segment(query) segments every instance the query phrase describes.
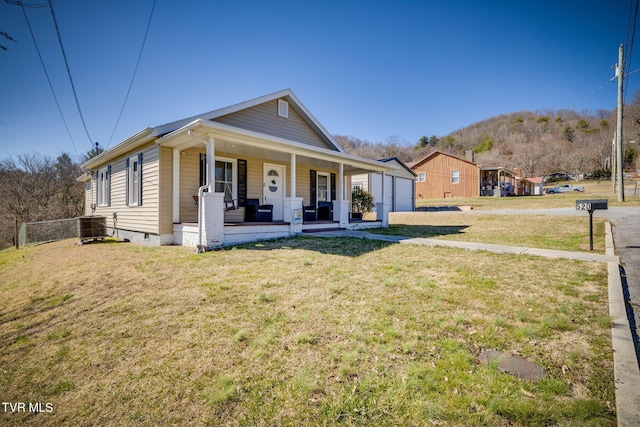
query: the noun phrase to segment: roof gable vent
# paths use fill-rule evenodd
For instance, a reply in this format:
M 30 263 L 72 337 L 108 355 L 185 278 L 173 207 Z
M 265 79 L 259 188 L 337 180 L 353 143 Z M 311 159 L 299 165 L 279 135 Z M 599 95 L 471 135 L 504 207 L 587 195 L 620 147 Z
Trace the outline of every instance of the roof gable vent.
M 288 102 L 282 99 L 278 99 L 278 116 L 285 118 L 288 118 L 288 109 L 289 105 Z

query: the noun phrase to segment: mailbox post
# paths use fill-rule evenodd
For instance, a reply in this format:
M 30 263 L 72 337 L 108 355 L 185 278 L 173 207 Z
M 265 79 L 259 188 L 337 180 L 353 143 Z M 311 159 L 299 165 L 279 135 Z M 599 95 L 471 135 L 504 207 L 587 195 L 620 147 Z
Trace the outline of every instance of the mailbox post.
M 588 211 L 590 220 L 589 224 L 590 236 L 590 250 L 593 250 L 593 210 L 608 210 L 608 199 L 593 199 L 591 200 L 576 200 L 576 210 L 584 210 Z

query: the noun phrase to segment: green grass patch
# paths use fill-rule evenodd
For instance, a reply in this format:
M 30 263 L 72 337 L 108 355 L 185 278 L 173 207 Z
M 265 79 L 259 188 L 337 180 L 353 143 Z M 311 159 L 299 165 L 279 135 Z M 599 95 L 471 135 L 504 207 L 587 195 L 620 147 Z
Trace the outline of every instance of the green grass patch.
M 577 251 L 590 251 L 588 218 L 576 216 L 561 216 L 522 214 L 518 215 L 494 214 L 490 211 L 472 212 L 416 212 L 391 214 L 389 227 L 369 230 L 374 233 L 390 235 L 399 235 L 414 238 L 433 238 L 445 240 L 463 241 L 558 250 Z M 594 218 L 594 251 L 604 253 L 605 245 L 603 218 Z M 520 226 L 527 223 L 526 227 Z
M 607 299 L 607 269 L 603 264 L 440 248 L 419 247 L 356 239 L 325 239 L 306 236 L 245 245 L 196 256 L 180 247 L 140 248 L 134 245 L 39 245 L 25 250 L 26 257 L 8 263 L 0 282 L 0 381 L 6 401 L 53 400 L 56 411 L 46 416 L 20 419 L 27 425 L 61 425 L 72 419 L 78 425 L 102 425 L 108 412 L 109 423 L 125 425 L 483 425 L 615 425 L 614 382 Z M 501 371 L 495 364 L 481 365 L 476 360 L 486 348 L 517 354 L 543 366 L 548 376 L 538 383 L 523 381 Z M 0 425 L 15 422 L 0 413 Z

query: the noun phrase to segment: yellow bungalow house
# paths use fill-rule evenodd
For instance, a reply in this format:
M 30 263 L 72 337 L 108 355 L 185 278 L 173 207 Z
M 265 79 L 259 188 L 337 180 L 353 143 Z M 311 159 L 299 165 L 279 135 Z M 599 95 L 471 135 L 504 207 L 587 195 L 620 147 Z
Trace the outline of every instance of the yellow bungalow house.
M 106 216 L 108 231 L 118 237 L 153 245 L 175 244 L 197 247 L 199 251 L 240 243 L 288 236 L 316 228 L 346 228 L 383 227 L 388 225 L 388 208 L 380 203 L 376 221 L 350 223 L 350 176 L 364 173 L 378 173 L 383 175 L 392 168 L 384 163 L 347 154 L 290 90 L 278 92 L 231 106 L 159 126 L 147 128 L 82 164 L 85 173 L 77 179 L 86 183 L 85 215 Z

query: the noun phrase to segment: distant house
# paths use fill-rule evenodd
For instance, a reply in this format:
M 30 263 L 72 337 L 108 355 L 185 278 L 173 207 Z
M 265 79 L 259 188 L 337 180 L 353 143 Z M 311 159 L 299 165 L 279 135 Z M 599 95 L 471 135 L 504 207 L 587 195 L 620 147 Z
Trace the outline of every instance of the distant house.
M 416 174 L 405 164 L 395 157 L 378 160 L 395 168 L 385 173 L 384 200 L 390 212 L 409 212 L 414 210 L 415 204 L 415 180 Z M 352 188 L 359 187 L 371 193 L 374 197 L 374 203 L 375 205 L 383 199 L 382 173 L 371 173 L 369 174 L 358 174 L 351 177 Z
M 543 195 L 543 191 L 544 181 L 542 177 L 523 178 L 517 177 L 517 195 Z
M 507 169 L 503 167 L 480 167 L 480 196 L 486 196 L 503 197 L 519 195 L 517 188 L 517 181 L 518 173 Z
M 467 158 L 462 158 L 451 154 L 436 150 L 422 159 L 409 165 L 416 175 L 416 199 L 430 199 L 460 197 L 473 197 L 482 196 L 505 197 L 509 196 L 542 194 L 541 183 L 532 178 L 522 178 L 520 170 L 512 171 L 503 167 L 481 166 L 474 162 L 473 152 L 467 152 Z
M 316 227 L 362 228 L 387 226 L 388 222 L 388 207 L 380 206 L 376 222 L 350 223 L 351 176 L 358 174 L 384 174 L 398 169 L 393 165 L 348 154 L 343 149 L 290 90 L 278 92 L 228 107 L 155 127 L 148 127 L 83 164 L 84 174 L 77 179 L 85 183 L 86 214 L 106 217 L 108 230 L 117 236 L 152 245 L 173 244 L 195 246 L 200 250 L 263 239 L 288 236 Z
M 422 159 L 412 164 L 411 168 L 416 175 L 415 189 L 416 199 L 430 199 L 460 197 L 479 197 L 479 166 L 471 161 L 437 150 Z

